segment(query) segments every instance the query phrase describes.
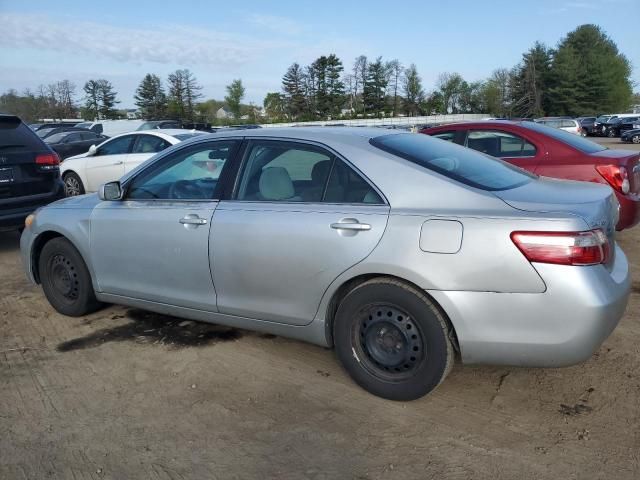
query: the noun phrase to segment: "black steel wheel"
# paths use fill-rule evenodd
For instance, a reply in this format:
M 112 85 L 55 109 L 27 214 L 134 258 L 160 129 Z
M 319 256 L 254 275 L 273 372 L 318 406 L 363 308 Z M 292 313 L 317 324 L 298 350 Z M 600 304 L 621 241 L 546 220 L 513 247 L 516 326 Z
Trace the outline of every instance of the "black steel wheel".
M 453 346 L 449 338 L 450 326 L 440 309 L 425 293 L 396 279 L 388 278 L 376 278 L 358 285 L 343 298 L 338 307 L 334 323 L 334 344 L 338 358 L 353 380 L 370 393 L 388 399 L 405 401 L 420 398 L 435 389 L 444 379 L 452 367 L 454 356 Z
M 60 313 L 70 316 L 81 316 L 97 310 L 102 305 L 96 299 L 90 274 L 81 255 L 73 245 L 66 239 L 62 237 L 57 237 L 46 243 L 41 251 L 38 266 L 38 270 L 44 293 L 51 305 Z

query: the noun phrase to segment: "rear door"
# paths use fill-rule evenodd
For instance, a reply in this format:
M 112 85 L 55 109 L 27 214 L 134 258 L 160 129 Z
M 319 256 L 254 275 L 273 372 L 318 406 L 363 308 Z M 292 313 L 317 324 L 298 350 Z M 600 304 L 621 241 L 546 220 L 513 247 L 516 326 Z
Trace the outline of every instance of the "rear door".
M 503 160 L 527 170 L 534 172 L 545 154 L 544 146 L 532 139 L 516 133 L 497 129 L 485 128 L 469 129 L 465 142 L 465 146 Z
M 49 158 L 48 165 L 43 163 L 37 164 L 38 155 L 55 155 L 30 128 L 17 117 L 0 115 L 0 200 L 3 206 L 11 203 L 11 199 L 27 196 L 52 193 L 57 187 L 56 183 L 59 178 L 59 167 L 51 163 L 51 157 L 40 157 Z
M 171 144 L 166 140 L 156 135 L 148 134 L 140 134 L 137 135 L 130 154 L 128 156 L 125 163 L 125 173 L 127 173 L 135 168 L 143 162 L 150 158 L 157 153 L 171 146 Z
M 386 227 L 389 207 L 376 189 L 354 168 L 323 147 L 309 143 L 258 139 L 249 141 L 245 149 L 240 177 L 235 192 L 229 200 L 222 201 L 214 213 L 210 238 L 210 259 L 218 300 L 218 309 L 222 313 L 294 325 L 302 325 L 312 322 L 323 294 L 333 280 L 350 267 L 364 259 L 377 245 Z
M 85 175 L 86 173 L 87 182 L 86 191 L 93 192 L 97 191 L 101 184 L 117 180 L 123 176 L 125 172 L 125 162 L 131 150 L 132 145 L 135 139 L 135 135 L 126 135 L 114 138 L 100 145 L 94 155 L 87 158 Z

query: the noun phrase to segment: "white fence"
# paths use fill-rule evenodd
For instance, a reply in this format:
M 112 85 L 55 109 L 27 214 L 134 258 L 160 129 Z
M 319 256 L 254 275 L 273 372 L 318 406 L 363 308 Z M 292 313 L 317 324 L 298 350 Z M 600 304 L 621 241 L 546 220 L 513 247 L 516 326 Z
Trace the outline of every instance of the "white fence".
M 342 125 L 347 126 L 373 126 L 392 125 L 396 126 L 405 125 L 411 126 L 415 125 L 441 123 L 447 123 L 478 120 L 488 118 L 489 114 L 452 114 L 448 115 L 433 115 L 427 116 L 405 117 L 371 118 L 367 118 L 348 120 L 339 120 L 341 119 L 322 121 L 298 122 L 262 124 L 264 128 L 299 126 L 299 125 L 310 126 Z

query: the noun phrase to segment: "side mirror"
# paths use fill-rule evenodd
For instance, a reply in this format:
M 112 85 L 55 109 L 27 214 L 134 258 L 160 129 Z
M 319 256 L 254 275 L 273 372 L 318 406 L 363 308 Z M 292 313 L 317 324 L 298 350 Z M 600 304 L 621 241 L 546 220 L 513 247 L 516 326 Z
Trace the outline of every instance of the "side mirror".
M 100 200 L 105 201 L 118 201 L 122 199 L 123 192 L 119 181 L 113 181 L 100 186 L 98 194 Z
M 93 146 L 92 144 L 87 153 L 87 156 L 93 156 L 96 154 L 97 150 L 97 148 L 95 144 Z

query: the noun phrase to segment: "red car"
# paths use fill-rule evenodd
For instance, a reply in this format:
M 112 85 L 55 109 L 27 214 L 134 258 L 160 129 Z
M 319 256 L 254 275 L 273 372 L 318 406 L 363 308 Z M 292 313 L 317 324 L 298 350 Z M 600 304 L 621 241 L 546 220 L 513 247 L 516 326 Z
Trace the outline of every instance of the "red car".
M 596 143 L 576 135 L 530 121 L 513 122 L 509 121 L 481 121 L 444 125 L 422 129 L 421 133 L 457 143 L 503 160 L 539 175 L 564 179 L 588 181 L 610 185 L 616 193 L 620 206 L 620 216 L 616 229 L 621 230 L 635 226 L 640 220 L 640 153 L 628 150 L 610 150 Z

